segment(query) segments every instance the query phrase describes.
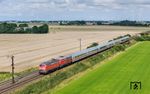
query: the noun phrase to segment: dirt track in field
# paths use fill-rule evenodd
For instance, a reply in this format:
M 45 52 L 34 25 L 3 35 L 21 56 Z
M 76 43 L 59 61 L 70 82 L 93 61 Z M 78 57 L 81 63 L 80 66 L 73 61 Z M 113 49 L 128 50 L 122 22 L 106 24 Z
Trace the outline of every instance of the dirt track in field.
M 47 34 L 23 34 L 22 35 L 18 34 L 15 35 L 5 34 L 0 35 L 0 72 L 10 72 L 11 70 L 11 66 L 10 68 L 11 63 L 11 59 L 7 56 L 12 55 L 16 56 L 15 57 L 15 71 L 17 72 L 22 71 L 29 68 L 38 66 L 41 62 L 48 60 L 55 57 L 69 54 L 74 52 L 79 51 L 79 39 L 82 38 L 82 49 L 84 49 L 93 42 L 97 42 L 101 43 L 109 40 L 115 37 L 122 35 L 129 34 L 134 34 L 138 32 L 129 31 L 131 30 L 125 31 L 126 30 L 120 31 L 105 31 L 101 30 L 101 31 L 96 30 L 88 32 L 79 32 L 75 30 L 74 31 L 66 32 L 55 32 Z

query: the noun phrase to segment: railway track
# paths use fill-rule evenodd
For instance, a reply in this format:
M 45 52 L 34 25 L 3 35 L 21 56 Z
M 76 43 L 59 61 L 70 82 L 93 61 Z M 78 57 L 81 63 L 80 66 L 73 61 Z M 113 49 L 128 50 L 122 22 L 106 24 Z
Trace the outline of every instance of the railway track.
M 15 83 L 11 83 L 13 82 L 10 80 L 8 80 L 4 82 L 0 83 L 0 94 L 7 94 L 11 92 L 13 90 L 26 84 L 30 82 L 38 79 L 44 76 L 42 75 L 41 75 L 37 72 L 39 71 L 35 71 L 27 75 L 23 75 L 25 76 L 15 78 Z

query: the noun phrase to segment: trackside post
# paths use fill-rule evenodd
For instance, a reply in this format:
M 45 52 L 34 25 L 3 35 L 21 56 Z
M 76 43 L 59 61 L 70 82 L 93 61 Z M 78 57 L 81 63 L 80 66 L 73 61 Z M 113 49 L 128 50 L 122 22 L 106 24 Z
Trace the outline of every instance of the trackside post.
M 15 83 L 14 76 L 14 68 L 15 70 L 14 65 L 14 56 L 13 55 L 11 56 L 12 62 L 12 83 Z

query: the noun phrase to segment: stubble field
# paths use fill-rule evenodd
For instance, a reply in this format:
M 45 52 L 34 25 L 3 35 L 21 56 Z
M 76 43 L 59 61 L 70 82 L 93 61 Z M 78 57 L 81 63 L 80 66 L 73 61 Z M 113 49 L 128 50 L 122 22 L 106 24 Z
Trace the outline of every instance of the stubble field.
M 101 43 L 109 40 L 113 38 L 121 35 L 130 34 L 136 34 L 136 33 L 149 30 L 149 28 L 131 27 L 102 26 L 50 26 L 50 33 L 48 34 L 1 34 L 0 37 L 0 72 L 7 72 L 11 71 L 11 62 L 10 55 L 14 55 L 15 57 L 15 72 L 19 72 L 32 67 L 36 67 L 42 62 L 61 55 L 65 55 L 79 50 L 79 40 L 81 37 L 82 41 L 82 49 L 84 49 L 89 45 L 94 42 L 98 42 Z

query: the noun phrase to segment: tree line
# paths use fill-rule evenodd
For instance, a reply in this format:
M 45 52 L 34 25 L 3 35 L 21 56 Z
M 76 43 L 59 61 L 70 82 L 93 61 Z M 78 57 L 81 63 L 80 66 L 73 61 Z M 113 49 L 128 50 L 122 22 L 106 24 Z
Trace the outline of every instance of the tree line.
M 89 25 L 87 24 L 92 25 L 102 25 L 102 22 L 100 21 L 63 21 L 57 22 L 57 21 L 54 23 L 59 23 L 59 25 L 78 25 L 80 26 L 85 25 Z M 51 23 L 53 23 L 52 21 Z
M 58 22 L 60 21 L 55 21 L 54 23 L 59 23 L 59 25 L 107 25 L 122 26 L 141 26 L 146 27 L 150 26 L 150 22 L 144 22 L 132 21 L 128 20 L 125 20 L 121 21 L 116 21 L 118 22 L 114 21 L 62 21 Z M 50 22 L 52 23 L 54 22 Z
M 48 33 L 49 31 L 49 29 L 47 24 L 44 24 L 40 26 L 37 26 L 29 27 L 29 25 L 25 23 L 17 25 L 16 23 L 1 23 L 0 26 L 0 33 L 8 33 L 12 34 L 23 33 L 32 33 L 30 34 L 34 33 L 32 34 L 37 33 L 37 34 Z
M 122 26 L 145 26 L 146 27 L 150 25 L 150 24 L 147 24 L 135 21 L 123 20 L 125 21 L 116 22 L 109 25 L 116 25 L 119 26 L 117 25 Z

